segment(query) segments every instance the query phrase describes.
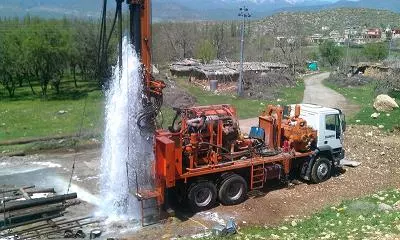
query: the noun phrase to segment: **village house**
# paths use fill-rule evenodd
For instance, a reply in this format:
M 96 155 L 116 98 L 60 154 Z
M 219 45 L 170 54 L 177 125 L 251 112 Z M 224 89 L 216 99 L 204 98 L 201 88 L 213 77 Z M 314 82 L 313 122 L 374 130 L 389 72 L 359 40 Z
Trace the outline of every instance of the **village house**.
M 381 39 L 382 37 L 382 30 L 379 28 L 371 28 L 364 30 L 364 38 L 369 39 Z
M 334 30 L 329 33 L 329 38 L 334 41 L 336 42 L 340 42 L 339 41 L 342 37 L 340 33 L 338 32 L 340 31 Z
M 392 29 L 392 38 L 397 38 L 395 39 L 400 38 L 400 28 L 394 28 L 396 29 Z
M 324 40 L 323 35 L 321 34 L 316 33 L 309 37 L 311 43 L 322 43 Z

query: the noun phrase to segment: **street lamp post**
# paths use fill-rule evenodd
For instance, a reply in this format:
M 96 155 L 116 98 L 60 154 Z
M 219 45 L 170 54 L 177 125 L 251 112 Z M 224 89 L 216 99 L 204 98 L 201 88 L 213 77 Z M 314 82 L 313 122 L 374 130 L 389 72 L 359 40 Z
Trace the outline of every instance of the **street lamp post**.
M 238 92 L 238 96 L 242 97 L 243 95 L 243 70 L 244 50 L 244 31 L 245 19 L 251 17 L 251 15 L 249 12 L 247 7 L 245 6 L 240 8 L 240 11 L 238 15 L 240 17 L 242 17 L 241 30 L 241 41 L 240 60 L 240 70 L 239 75 L 238 84 L 237 88 L 238 88 L 237 94 Z

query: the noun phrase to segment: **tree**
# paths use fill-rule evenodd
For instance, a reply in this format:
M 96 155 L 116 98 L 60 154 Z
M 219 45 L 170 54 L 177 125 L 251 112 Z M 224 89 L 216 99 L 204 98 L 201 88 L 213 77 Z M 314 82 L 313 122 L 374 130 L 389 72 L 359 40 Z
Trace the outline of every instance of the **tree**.
M 216 58 L 221 59 L 225 56 L 226 41 L 224 40 L 226 39 L 225 35 L 226 35 L 224 30 L 225 26 L 224 23 L 220 23 L 222 24 L 216 24 L 211 28 L 212 42 L 213 45 L 216 51 Z
M 40 28 L 31 28 L 32 33 L 29 39 L 26 43 L 29 50 L 29 59 L 33 64 L 33 70 L 35 78 L 39 82 L 42 92 L 42 97 L 47 97 L 48 84 L 52 81 L 52 85 L 56 88 L 57 94 L 59 91 L 59 85 L 63 75 L 64 69 L 66 66 L 67 52 L 66 54 L 67 48 L 66 33 L 48 23 L 41 24 Z
M 343 55 L 343 53 L 340 47 L 336 45 L 336 43 L 332 41 L 325 41 L 319 46 L 319 50 L 322 58 L 326 61 L 332 66 L 337 65 L 340 61 L 340 60 Z
M 71 41 L 69 44 L 69 48 L 72 51 L 68 51 L 69 61 L 70 67 L 72 71 L 74 79 L 75 85 L 77 87 L 76 80 L 76 68 L 78 65 L 83 79 L 85 80 L 89 79 L 93 79 L 96 77 L 97 67 L 98 69 L 97 59 L 98 47 L 96 43 L 97 42 L 97 38 L 94 26 L 90 23 L 80 22 L 75 26 L 71 35 Z M 114 59 L 115 47 L 114 42 L 111 42 L 107 53 L 110 59 Z M 100 81 L 100 86 L 104 82 Z
M 201 59 L 203 63 L 208 63 L 216 57 L 216 51 L 214 47 L 210 41 L 208 40 L 203 40 L 198 46 L 196 57 L 199 59 Z
M 12 34 L 8 34 L 2 38 L 1 37 L 0 44 L 0 82 L 9 93 L 9 97 L 13 97 L 15 93 L 15 90 L 17 86 L 17 77 L 19 68 L 16 61 L 18 55 L 16 47 L 16 40 Z
M 387 58 L 389 54 L 389 50 L 387 45 L 384 43 L 369 43 L 364 46 L 363 52 L 366 57 L 370 60 L 372 61 L 376 61 L 383 60 Z

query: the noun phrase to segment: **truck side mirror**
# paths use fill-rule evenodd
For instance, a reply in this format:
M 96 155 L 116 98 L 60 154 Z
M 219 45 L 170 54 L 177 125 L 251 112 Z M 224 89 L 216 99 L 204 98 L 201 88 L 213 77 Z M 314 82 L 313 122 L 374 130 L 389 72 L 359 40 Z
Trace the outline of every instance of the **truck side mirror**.
M 341 118 L 342 131 L 345 132 L 346 130 L 346 121 L 344 113 L 343 115 L 342 113 L 340 118 Z

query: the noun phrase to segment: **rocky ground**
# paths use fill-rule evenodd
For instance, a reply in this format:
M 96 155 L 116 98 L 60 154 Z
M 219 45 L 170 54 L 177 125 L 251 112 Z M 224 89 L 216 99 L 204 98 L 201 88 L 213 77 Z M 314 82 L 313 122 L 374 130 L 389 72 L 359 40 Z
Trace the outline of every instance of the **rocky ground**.
M 327 206 L 339 204 L 342 200 L 355 198 L 371 194 L 380 190 L 396 187 L 400 188 L 400 161 L 399 157 L 400 143 L 400 133 L 386 133 L 369 126 L 348 126 L 345 142 L 348 159 L 361 162 L 360 166 L 356 168 L 345 168 L 346 172 L 323 183 L 317 185 L 304 183 L 290 189 L 280 188 L 257 194 L 238 206 L 219 206 L 206 213 L 200 213 L 182 220 L 172 219 L 166 224 L 154 227 L 138 233 L 133 239 L 152 239 L 147 236 L 149 231 L 164 238 L 175 237 L 189 233 L 194 234 L 205 228 L 211 228 L 219 222 L 223 222 L 233 217 L 240 226 L 265 226 L 276 225 L 292 219 L 305 217 Z M 193 226 L 183 228 L 179 226 Z

